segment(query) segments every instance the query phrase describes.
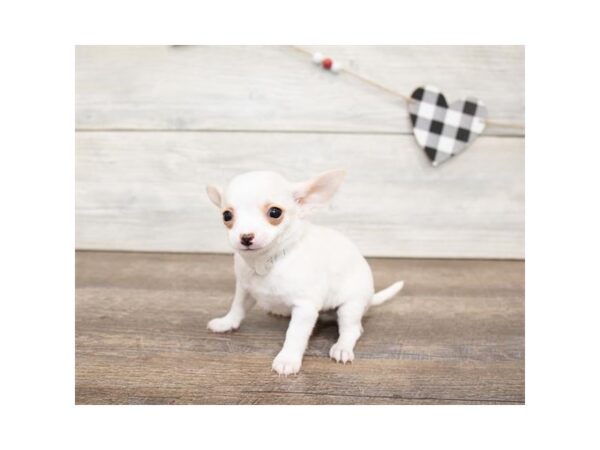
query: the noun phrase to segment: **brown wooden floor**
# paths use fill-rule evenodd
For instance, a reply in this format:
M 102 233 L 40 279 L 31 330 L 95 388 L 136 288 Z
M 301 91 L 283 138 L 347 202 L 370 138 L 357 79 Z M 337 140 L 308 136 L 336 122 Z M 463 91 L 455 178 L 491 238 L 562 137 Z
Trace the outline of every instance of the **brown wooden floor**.
M 319 322 L 313 334 L 299 375 L 285 378 L 271 372 L 271 361 L 280 349 L 288 320 L 272 316 L 258 309 L 253 310 L 238 332 L 219 336 L 206 331 L 207 320 L 227 312 L 234 286 L 231 257 L 212 255 L 78 252 L 76 256 L 76 403 L 81 404 L 414 404 L 524 404 L 524 263 L 520 261 L 370 259 L 378 289 L 400 278 L 407 282 L 401 296 L 379 307 L 371 309 L 363 322 L 365 332 L 357 345 L 355 363 L 343 366 L 328 359 L 328 350 L 338 337 L 335 321 Z

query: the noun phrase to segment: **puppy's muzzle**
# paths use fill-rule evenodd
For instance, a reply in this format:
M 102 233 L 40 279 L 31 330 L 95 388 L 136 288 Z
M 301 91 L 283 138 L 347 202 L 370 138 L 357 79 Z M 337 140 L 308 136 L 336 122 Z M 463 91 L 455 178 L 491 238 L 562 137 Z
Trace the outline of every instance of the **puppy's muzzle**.
M 248 247 L 252 245 L 253 240 L 255 236 L 254 233 L 249 233 L 247 234 L 242 234 L 240 237 L 241 244 Z

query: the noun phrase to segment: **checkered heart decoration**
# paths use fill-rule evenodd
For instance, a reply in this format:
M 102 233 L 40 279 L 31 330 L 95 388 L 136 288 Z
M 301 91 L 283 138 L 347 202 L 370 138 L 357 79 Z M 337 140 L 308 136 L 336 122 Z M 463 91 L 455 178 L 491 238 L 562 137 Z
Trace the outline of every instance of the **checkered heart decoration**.
M 444 96 L 438 88 L 432 86 L 418 87 L 412 94 L 408 107 L 410 116 L 413 126 L 413 131 L 417 141 L 424 149 L 426 154 L 435 167 L 465 150 L 485 128 L 485 120 L 487 116 L 487 110 L 481 101 L 471 98 L 454 102 L 449 106 Z

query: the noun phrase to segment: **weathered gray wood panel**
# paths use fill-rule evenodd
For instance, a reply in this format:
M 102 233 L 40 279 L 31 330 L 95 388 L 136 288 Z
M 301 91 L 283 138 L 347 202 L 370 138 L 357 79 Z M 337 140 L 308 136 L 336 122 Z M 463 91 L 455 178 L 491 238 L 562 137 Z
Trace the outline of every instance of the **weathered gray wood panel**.
M 410 135 L 365 135 L 312 133 L 176 132 L 77 132 L 76 139 L 76 247 L 82 249 L 94 249 L 219 252 L 229 252 L 219 215 L 204 194 L 204 185 L 209 182 L 221 183 L 243 171 L 268 168 L 279 171 L 293 179 L 301 179 L 330 168 L 343 167 L 348 168 L 348 176 L 329 210 L 320 212 L 314 221 L 335 227 L 351 237 L 367 256 L 524 258 L 524 142 L 522 138 L 504 137 L 482 137 L 467 151 L 441 168 L 433 169 Z
M 308 57 L 287 46 L 203 46 L 181 47 L 155 46 L 138 47 L 122 46 L 85 46 L 76 48 L 76 126 L 80 129 L 261 130 L 287 130 L 405 133 L 411 132 L 404 101 L 345 75 L 334 75 L 313 65 Z M 443 90 L 450 101 L 470 95 L 483 99 L 494 119 L 524 123 L 524 46 L 339 46 L 306 48 L 313 50 L 321 50 L 340 60 L 353 70 L 407 95 L 420 85 L 435 84 Z M 523 134 L 521 129 L 490 127 L 485 131 L 489 135 L 508 135 Z
M 288 320 L 268 315 L 259 309 L 253 309 L 237 332 L 217 335 L 205 330 L 208 320 L 224 313 L 230 304 L 234 283 L 231 258 L 217 255 L 192 255 L 78 252 L 76 258 L 76 403 L 81 404 L 237 404 L 523 404 L 525 399 L 524 342 L 524 263 L 520 261 L 451 261 L 390 259 L 369 261 L 374 273 L 376 288 L 384 287 L 401 277 L 407 282 L 399 297 L 369 311 L 363 321 L 364 332 L 356 347 L 354 364 L 336 364 L 328 358 L 329 347 L 337 340 L 337 326 L 332 320 L 318 322 L 309 343 L 301 372 L 298 376 L 279 377 L 270 370 L 272 360 L 282 345 Z

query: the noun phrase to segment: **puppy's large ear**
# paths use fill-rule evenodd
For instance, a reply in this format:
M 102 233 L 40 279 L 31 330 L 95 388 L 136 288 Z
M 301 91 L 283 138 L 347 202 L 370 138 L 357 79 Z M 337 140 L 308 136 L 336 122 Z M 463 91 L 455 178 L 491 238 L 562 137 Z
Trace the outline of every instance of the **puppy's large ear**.
M 337 191 L 346 173 L 342 168 L 325 172 L 315 177 L 308 181 L 304 182 L 298 184 L 294 192 L 294 198 L 297 203 L 302 206 L 304 210 L 308 211 L 315 209 L 328 203 Z
M 212 202 L 217 208 L 221 208 L 222 198 L 222 192 L 220 188 L 214 185 L 207 185 L 206 188 L 207 193 L 209 198 Z

